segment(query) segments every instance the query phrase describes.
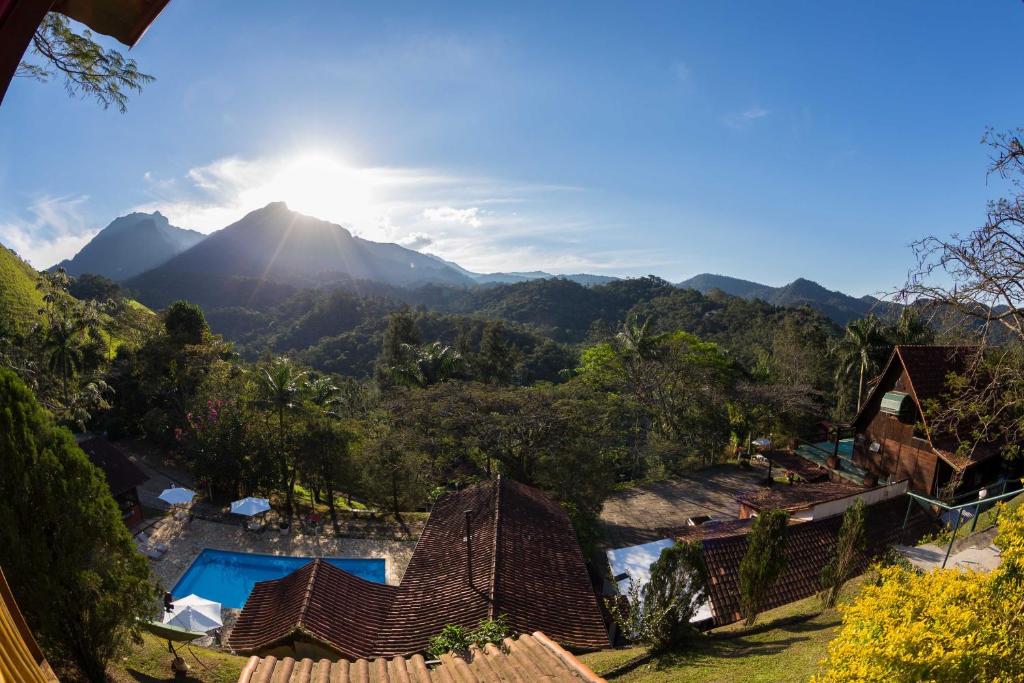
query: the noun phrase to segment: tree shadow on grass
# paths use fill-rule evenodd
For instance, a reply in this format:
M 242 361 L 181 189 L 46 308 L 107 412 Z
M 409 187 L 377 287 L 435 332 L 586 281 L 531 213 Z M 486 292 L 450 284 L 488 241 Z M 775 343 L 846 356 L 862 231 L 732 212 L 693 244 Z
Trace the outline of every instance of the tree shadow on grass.
M 195 677 L 190 675 L 176 675 L 169 671 L 165 676 L 159 677 L 154 677 L 132 668 L 127 668 L 124 671 L 131 679 L 140 683 L 167 683 L 171 682 L 178 683 L 202 683 L 201 679 Z
M 827 626 L 807 622 L 793 625 L 780 633 L 777 637 L 765 639 L 756 639 L 744 636 L 722 640 L 701 638 L 677 650 L 665 653 L 657 657 L 651 664 L 653 670 L 664 670 L 687 666 L 709 665 L 727 659 L 777 655 L 796 644 L 810 640 L 812 636 L 799 634 L 825 629 Z

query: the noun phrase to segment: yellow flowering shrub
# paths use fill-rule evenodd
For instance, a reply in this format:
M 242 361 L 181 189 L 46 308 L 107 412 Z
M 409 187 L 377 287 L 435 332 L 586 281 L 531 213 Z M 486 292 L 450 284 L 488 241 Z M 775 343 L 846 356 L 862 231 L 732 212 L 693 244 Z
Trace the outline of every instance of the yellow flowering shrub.
M 945 569 L 922 574 L 897 567 L 882 568 L 878 585 L 867 586 L 853 603 L 843 607 L 843 625 L 837 637 L 830 643 L 824 673 L 812 679 L 819 683 L 838 681 L 965 681 L 1024 681 L 1024 558 L 1024 507 L 1001 517 L 997 542 L 1004 556 L 999 569 L 990 573 Z

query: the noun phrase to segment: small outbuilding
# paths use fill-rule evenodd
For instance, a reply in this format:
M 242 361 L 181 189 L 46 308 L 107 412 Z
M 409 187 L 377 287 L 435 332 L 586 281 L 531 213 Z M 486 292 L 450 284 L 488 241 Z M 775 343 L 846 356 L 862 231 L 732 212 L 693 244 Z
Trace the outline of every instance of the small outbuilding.
M 110 490 L 121 511 L 125 523 L 129 528 L 143 519 L 142 510 L 137 488 L 149 478 L 139 466 L 134 463 L 125 452 L 103 437 L 93 437 L 80 442 L 79 446 L 96 466 L 103 470 Z

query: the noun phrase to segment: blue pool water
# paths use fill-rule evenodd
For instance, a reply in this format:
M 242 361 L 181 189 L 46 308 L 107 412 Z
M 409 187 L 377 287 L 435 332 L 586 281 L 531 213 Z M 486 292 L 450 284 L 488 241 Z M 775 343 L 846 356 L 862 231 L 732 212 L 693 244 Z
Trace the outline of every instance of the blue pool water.
M 867 471 L 854 463 L 852 459 L 854 447 L 854 439 L 844 439 L 839 442 L 838 456 L 840 459 L 838 472 L 841 477 L 862 484 Z M 804 444 L 797 447 L 797 453 L 818 464 L 824 466 L 829 456 L 831 456 L 835 447 L 835 443 L 826 441 L 810 445 Z
M 193 594 L 219 602 L 225 607 L 242 608 L 256 582 L 281 578 L 309 563 L 314 558 L 302 557 L 287 557 L 204 549 L 178 581 L 170 593 L 177 599 Z M 372 582 L 385 583 L 385 559 L 358 559 L 322 558 L 327 562 L 350 573 Z

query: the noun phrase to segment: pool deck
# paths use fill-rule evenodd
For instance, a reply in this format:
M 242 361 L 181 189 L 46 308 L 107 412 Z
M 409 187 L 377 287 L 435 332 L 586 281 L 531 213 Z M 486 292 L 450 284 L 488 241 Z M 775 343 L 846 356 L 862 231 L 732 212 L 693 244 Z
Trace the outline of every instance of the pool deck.
M 380 558 L 386 560 L 385 570 L 386 584 L 397 585 L 405 572 L 415 547 L 415 541 L 328 537 L 292 533 L 282 536 L 272 529 L 258 534 L 244 530 L 240 524 L 228 524 L 195 518 L 190 521 L 181 521 L 168 514 L 150 530 L 149 535 L 153 541 L 165 543 L 169 548 L 161 560 L 150 560 L 151 572 L 165 590 L 172 588 L 203 549 L 208 548 L 239 552 L 247 552 L 287 556 L 361 558 Z

